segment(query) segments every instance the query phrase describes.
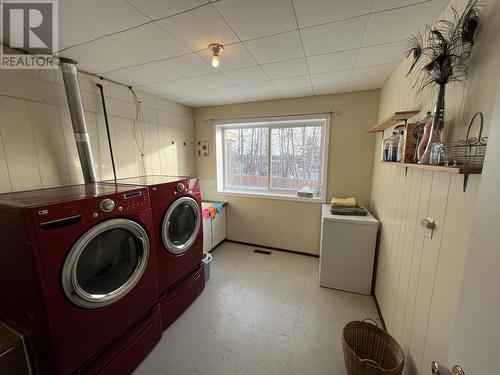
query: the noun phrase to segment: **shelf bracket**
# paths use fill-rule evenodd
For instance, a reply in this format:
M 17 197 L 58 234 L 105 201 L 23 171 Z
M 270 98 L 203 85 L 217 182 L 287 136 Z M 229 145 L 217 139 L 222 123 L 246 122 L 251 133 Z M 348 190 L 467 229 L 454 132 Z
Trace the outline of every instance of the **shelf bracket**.
M 469 174 L 464 174 L 463 189 L 464 194 L 466 191 L 469 179 Z

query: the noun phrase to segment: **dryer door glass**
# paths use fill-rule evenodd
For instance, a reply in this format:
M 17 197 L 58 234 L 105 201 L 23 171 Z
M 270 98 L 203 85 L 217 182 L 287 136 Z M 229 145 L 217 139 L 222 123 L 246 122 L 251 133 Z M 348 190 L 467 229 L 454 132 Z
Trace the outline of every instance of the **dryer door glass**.
M 197 202 L 192 197 L 182 197 L 175 201 L 168 209 L 163 221 L 162 234 L 164 245 L 169 252 L 176 255 L 181 254 L 188 250 L 196 239 L 200 228 L 201 221 L 200 208 Z
M 141 226 L 134 222 L 126 219 L 114 219 L 102 223 L 94 227 L 83 235 L 71 250 L 63 269 L 63 285 L 67 296 L 77 305 L 87 308 L 95 308 L 105 306 L 118 300 L 133 288 L 143 274 L 149 254 L 149 242 L 147 234 Z

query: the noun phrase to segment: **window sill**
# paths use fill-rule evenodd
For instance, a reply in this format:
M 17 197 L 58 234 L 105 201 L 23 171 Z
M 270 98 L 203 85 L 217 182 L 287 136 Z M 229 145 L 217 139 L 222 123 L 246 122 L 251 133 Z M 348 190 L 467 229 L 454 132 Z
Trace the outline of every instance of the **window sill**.
M 320 204 L 324 203 L 324 197 L 312 197 L 314 198 L 299 197 L 295 195 L 289 194 L 284 194 L 254 191 L 242 190 L 227 189 L 217 190 L 218 194 L 251 198 L 269 199 L 276 200 L 284 200 L 291 201 L 306 202 L 311 203 Z

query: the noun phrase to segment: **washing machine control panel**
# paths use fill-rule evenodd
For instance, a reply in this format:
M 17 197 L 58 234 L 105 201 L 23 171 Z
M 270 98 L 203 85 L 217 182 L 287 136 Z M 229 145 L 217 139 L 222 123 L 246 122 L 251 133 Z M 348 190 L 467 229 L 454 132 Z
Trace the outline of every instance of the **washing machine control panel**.
M 185 185 L 182 183 L 178 183 L 176 187 L 176 190 L 179 192 L 183 192 L 185 189 Z
M 99 205 L 101 211 L 106 212 L 112 212 L 115 207 L 115 202 L 111 199 L 102 199 Z
M 149 207 L 149 198 L 146 189 L 142 189 L 113 195 L 105 198 L 101 198 L 92 202 L 88 206 L 89 213 L 92 219 L 97 219 L 99 220 L 125 212 L 138 210 Z
M 123 197 L 124 198 L 123 205 L 123 209 L 128 209 L 126 210 L 142 208 L 147 207 L 149 200 L 145 189 L 144 191 L 140 190 L 141 191 L 136 191 L 128 193 L 125 193 Z

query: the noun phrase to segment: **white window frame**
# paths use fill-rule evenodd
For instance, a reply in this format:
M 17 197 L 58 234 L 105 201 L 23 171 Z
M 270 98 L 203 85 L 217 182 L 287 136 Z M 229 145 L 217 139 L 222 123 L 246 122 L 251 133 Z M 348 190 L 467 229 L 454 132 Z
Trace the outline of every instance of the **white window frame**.
M 241 119 L 216 120 L 214 124 L 216 151 L 216 155 L 217 193 L 227 195 L 231 195 L 247 197 L 255 197 L 269 199 L 278 199 L 319 203 L 324 203 L 326 198 L 326 191 L 328 164 L 329 138 L 330 124 L 330 113 L 317 114 L 294 116 L 266 117 L 261 118 Z M 304 127 L 303 122 L 309 120 L 325 120 L 324 126 L 322 126 L 320 151 L 322 168 L 321 169 L 321 191 L 319 196 L 315 196 L 311 198 L 297 197 L 297 191 L 293 190 L 270 189 L 271 170 L 272 166 L 271 161 L 271 130 L 277 128 L 289 128 L 295 126 L 289 123 L 297 120 L 297 127 Z M 265 127 L 270 129 L 268 139 L 268 180 L 267 189 L 248 189 L 230 188 L 226 187 L 225 177 L 225 149 L 224 130 L 228 129 L 249 128 L 253 127 Z M 280 126 L 280 122 L 285 122 Z

